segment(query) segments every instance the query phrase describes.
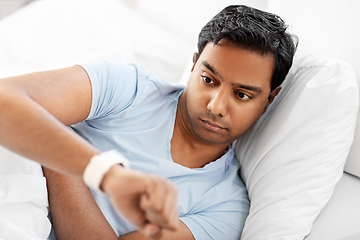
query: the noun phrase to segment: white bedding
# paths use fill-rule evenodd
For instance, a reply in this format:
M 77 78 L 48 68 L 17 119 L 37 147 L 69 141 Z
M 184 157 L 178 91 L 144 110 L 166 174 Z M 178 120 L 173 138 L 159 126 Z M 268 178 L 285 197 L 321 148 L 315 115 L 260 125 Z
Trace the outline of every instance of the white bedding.
M 0 146 L 0 239 L 9 240 L 33 240 L 46 239 L 50 232 L 51 226 L 47 216 L 48 212 L 47 207 L 48 207 L 46 181 L 43 175 L 42 170 L 40 165 L 17 155 Z
M 79 63 L 107 60 L 115 62 L 136 62 L 142 64 L 170 82 L 178 82 L 181 76 L 187 61 L 192 55 L 195 46 L 184 37 L 162 28 L 130 8 L 119 0 L 39 0 L 32 3 L 0 21 L 0 77 L 15 75 L 33 71 L 46 70 L 70 66 Z
M 195 48 L 195 44 L 191 40 L 193 35 L 189 36 L 194 30 L 189 31 L 183 36 L 177 33 L 177 29 L 170 29 L 172 19 L 168 19 L 167 24 L 156 24 L 149 18 L 142 16 L 119 0 L 38 0 L 7 18 L 0 21 L 0 77 L 14 75 L 34 71 L 70 66 L 77 63 L 107 59 L 112 61 L 123 62 L 133 61 L 142 64 L 169 81 L 174 82 L 179 81 L 184 71 L 188 73 L 191 66 L 187 64 Z M 0 239 L 46 239 L 50 229 L 50 224 L 47 218 L 47 197 L 45 181 L 39 165 L 11 153 L 0 146 Z M 360 179 L 344 174 L 331 200 L 317 219 L 307 240 L 351 240 L 360 239 L 360 191 L 353 191 L 360 188 Z M 183 16 L 180 12 L 176 12 L 174 16 Z M 157 21 L 167 21 L 157 16 Z M 196 2 L 186 1 L 189 6 Z M 146 5 L 147 1 L 137 1 Z M 197 19 L 195 14 L 191 19 Z M 212 16 L 213 12 L 207 16 Z
M 359 205 L 360 201 L 360 179 L 347 173 L 344 173 L 340 181 L 336 187 L 333 196 L 315 221 L 311 233 L 307 236 L 306 240 L 360 240 L 360 209 Z

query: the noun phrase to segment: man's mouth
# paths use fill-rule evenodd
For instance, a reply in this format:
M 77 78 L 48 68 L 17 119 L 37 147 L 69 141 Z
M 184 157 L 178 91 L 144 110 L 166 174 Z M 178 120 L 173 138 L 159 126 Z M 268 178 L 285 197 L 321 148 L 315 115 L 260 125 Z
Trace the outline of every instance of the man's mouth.
M 207 120 L 200 119 L 201 121 L 205 123 L 206 126 L 213 130 L 217 130 L 218 131 L 224 129 L 225 129 L 225 128 L 217 124 Z

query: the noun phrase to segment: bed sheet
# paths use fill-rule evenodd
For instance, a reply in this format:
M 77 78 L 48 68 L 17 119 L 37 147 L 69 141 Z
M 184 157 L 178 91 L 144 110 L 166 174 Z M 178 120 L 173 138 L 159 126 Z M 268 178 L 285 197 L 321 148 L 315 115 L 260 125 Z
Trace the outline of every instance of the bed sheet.
M 46 182 L 39 164 L 22 157 L 0 146 L 0 239 L 11 240 L 20 240 L 27 239 L 32 240 L 47 239 L 51 228 L 51 225 L 47 217 L 48 213 L 48 206 Z
M 329 240 L 360 240 L 360 210 L 359 206 L 360 200 L 360 178 L 354 176 L 347 173 L 344 173 L 340 181 L 336 187 L 332 197 L 315 221 L 310 234 L 306 238 L 306 240 L 320 240 L 324 239 Z

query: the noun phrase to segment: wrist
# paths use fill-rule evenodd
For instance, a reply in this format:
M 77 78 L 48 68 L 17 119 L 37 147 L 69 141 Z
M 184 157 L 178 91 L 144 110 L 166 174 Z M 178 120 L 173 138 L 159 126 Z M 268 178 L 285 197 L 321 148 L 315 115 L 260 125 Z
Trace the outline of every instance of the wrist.
M 117 165 L 127 169 L 130 168 L 129 161 L 123 156 L 115 150 L 111 150 L 92 157 L 89 163 L 86 167 L 83 174 L 83 179 L 86 184 L 93 189 L 99 192 L 105 193 L 102 190 L 102 185 L 104 178 L 107 174 L 112 168 L 112 167 Z
M 115 165 L 111 167 L 107 173 L 106 172 L 100 184 L 100 189 L 103 193 L 107 193 L 107 191 L 108 187 L 112 185 L 111 181 L 116 179 L 117 181 L 118 179 L 118 177 L 119 171 L 123 177 L 124 175 L 122 171 L 126 171 L 123 166 L 119 165 Z

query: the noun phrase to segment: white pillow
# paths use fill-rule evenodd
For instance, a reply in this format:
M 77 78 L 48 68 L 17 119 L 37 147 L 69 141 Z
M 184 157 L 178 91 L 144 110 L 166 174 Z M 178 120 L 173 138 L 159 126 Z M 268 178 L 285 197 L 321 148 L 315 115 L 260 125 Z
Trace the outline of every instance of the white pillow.
M 357 121 L 357 125 L 355 131 L 354 140 L 347 159 L 344 169 L 347 172 L 360 178 L 360 110 L 358 113 Z M 358 82 L 359 88 L 360 86 L 360 79 L 359 77 Z
M 299 51 L 296 55 L 294 63 L 284 83 L 281 91 L 267 111 L 251 129 L 238 140 L 236 147 L 236 155 L 241 165 L 241 175 L 247 187 L 251 203 L 250 212 L 245 224 L 241 239 L 245 240 L 264 239 L 302 239 L 310 232 L 313 222 L 329 199 L 336 184 L 342 176 L 343 169 L 353 138 L 359 98 L 357 84 L 352 67 L 343 61 L 324 58 Z
M 127 17 L 126 5 L 116 0 L 106 0 L 102 1 L 92 0 L 54 0 L 50 1 L 46 0 L 38 0 L 26 6 L 0 22 L 0 76 L 13 75 L 31 71 L 38 71 L 71 66 L 80 62 L 89 62 L 102 60 L 104 59 L 117 62 L 124 62 L 132 60 L 132 55 L 131 42 L 126 31 L 126 15 Z
M 136 63 L 141 64 L 154 72 L 169 82 L 179 83 L 181 77 L 188 60 L 193 54 L 194 45 L 183 36 L 178 34 L 178 30 L 175 26 L 171 30 L 164 28 L 160 25 L 155 23 L 136 11 L 132 11 L 127 18 L 127 22 L 126 26 L 129 37 L 131 43 L 133 60 Z
M 352 64 L 356 74 L 358 82 L 360 82 L 360 48 L 354 48 L 360 40 L 360 31 L 352 31 L 357 28 L 360 21 L 360 16 L 358 13 L 360 9 L 359 1 L 345 0 L 340 4 L 336 1 L 327 1 L 325 6 L 323 1 L 304 0 L 297 2 L 295 7 L 293 1 L 283 0 L 268 0 L 268 10 L 282 16 L 291 27 L 292 31 L 300 38 L 301 45 L 307 49 L 329 57 L 342 59 Z M 345 167 L 345 171 L 360 177 L 360 116 L 358 116 L 356 132 L 355 133 L 353 146 L 351 148 Z M 304 13 L 306 13 L 306 21 L 304 21 Z M 336 12 L 336 18 L 334 18 L 334 12 Z M 335 31 L 332 29 L 338 29 Z
M 132 9 L 124 3 L 118 0 L 105 0 L 101 1 L 95 0 L 38 0 L 28 5 L 12 15 L 0 21 L 0 77 L 23 74 L 23 73 L 67 67 L 79 63 L 107 60 L 115 62 L 135 62 L 143 65 L 170 82 L 178 82 L 188 59 L 192 54 L 193 45 L 184 38 L 176 34 L 176 28 L 172 32 L 162 28 Z
M 360 116 L 358 116 L 357 121 L 357 125 L 355 133 L 353 145 L 352 146 L 344 168 L 345 171 L 360 178 Z

